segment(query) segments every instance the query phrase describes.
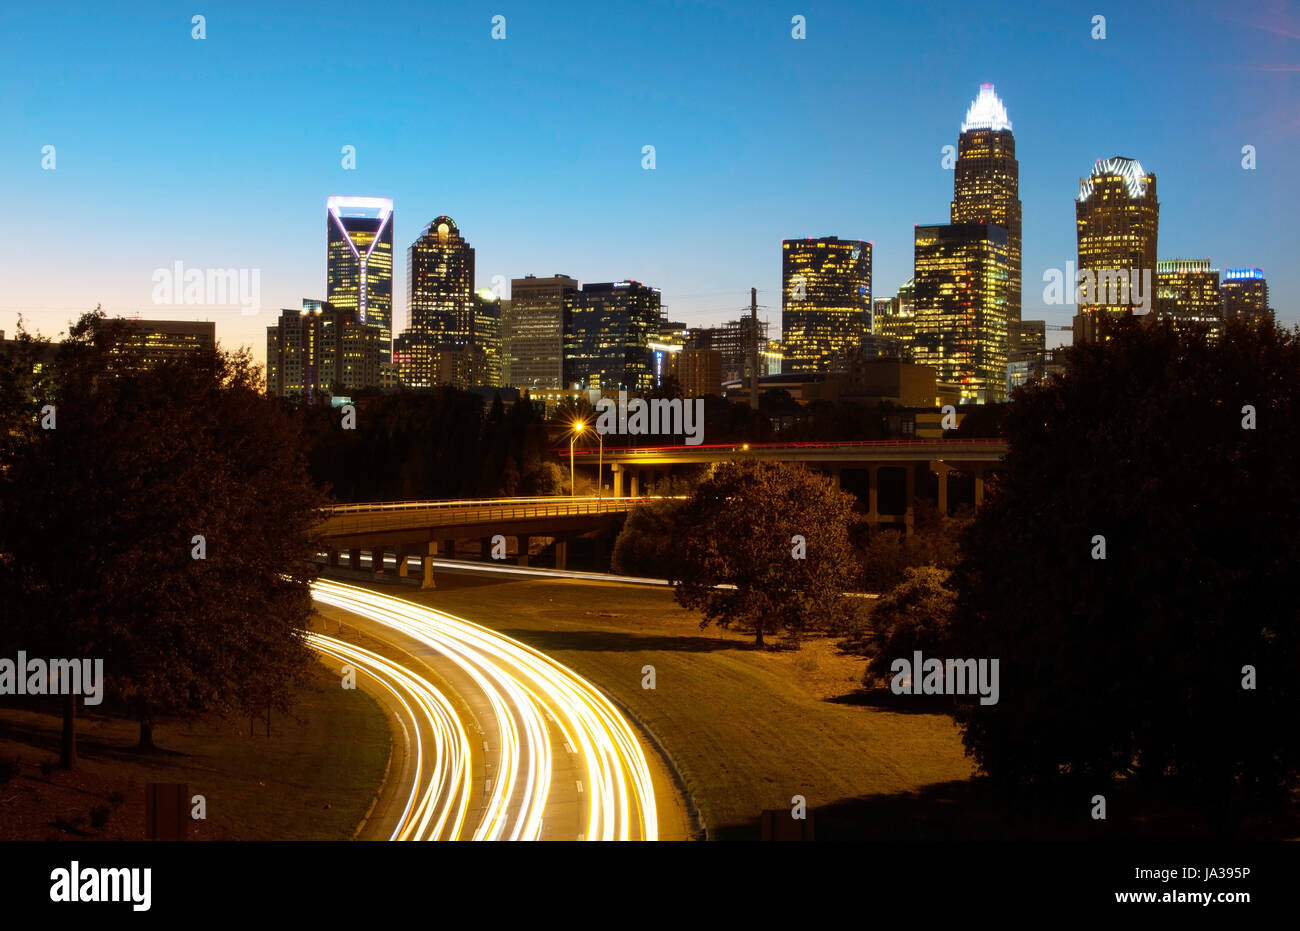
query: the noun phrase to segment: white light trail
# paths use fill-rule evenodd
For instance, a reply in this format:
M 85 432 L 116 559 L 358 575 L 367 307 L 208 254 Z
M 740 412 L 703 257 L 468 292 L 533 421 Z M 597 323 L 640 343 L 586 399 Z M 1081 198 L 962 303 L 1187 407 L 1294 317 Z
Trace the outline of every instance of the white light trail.
M 491 706 L 500 742 L 500 757 L 495 779 L 473 839 L 538 840 L 552 780 L 552 743 L 545 719 L 550 716 L 558 729 L 560 742 L 575 748 L 585 771 L 585 822 L 583 836 L 590 840 L 657 839 L 657 814 L 649 768 L 635 733 L 619 711 L 595 687 L 568 668 L 520 642 L 453 615 L 362 588 L 321 580 L 312 586 L 315 600 L 363 616 L 428 646 L 466 672 Z M 439 827 L 454 826 L 451 837 L 460 837 L 462 822 L 449 813 L 465 803 L 469 782 L 469 741 L 457 722 L 453 731 L 441 715 L 452 707 L 424 678 L 370 653 L 369 664 L 409 693 L 422 695 L 416 705 L 440 722 L 433 727 L 439 759 L 420 802 L 415 802 L 415 789 L 404 821 L 424 825 L 433 820 L 438 837 L 448 836 Z M 336 640 L 326 645 L 337 655 L 346 653 Z M 328 652 L 314 634 L 311 645 Z M 421 827 L 416 836 L 432 836 Z

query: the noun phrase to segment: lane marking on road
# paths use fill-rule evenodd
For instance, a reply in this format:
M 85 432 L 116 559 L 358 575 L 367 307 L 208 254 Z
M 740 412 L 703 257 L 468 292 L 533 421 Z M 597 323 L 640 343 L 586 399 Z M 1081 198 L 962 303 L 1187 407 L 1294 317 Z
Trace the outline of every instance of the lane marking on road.
M 584 792 L 583 791 L 583 785 L 581 781 L 577 781 L 577 791 L 580 793 Z

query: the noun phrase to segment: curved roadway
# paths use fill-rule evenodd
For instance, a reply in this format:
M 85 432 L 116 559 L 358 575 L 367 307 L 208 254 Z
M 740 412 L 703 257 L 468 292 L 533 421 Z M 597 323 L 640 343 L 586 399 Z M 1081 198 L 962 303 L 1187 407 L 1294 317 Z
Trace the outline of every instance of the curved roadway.
M 435 609 L 354 586 L 323 580 L 312 585 L 318 610 L 377 638 L 384 654 L 322 633 L 308 633 L 308 645 L 373 682 L 378 694 L 398 717 L 405 739 L 398 778 L 390 780 L 367 824 L 367 835 L 400 840 L 538 840 L 655 840 L 658 835 L 658 818 L 649 766 L 633 728 L 598 689 L 568 668 L 524 644 L 482 626 Z

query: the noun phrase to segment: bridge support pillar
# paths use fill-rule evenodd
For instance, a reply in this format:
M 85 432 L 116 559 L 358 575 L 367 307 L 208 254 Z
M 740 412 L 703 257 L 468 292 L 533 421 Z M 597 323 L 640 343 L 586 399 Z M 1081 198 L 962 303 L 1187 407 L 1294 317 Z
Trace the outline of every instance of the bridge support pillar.
M 555 558 L 555 568 L 558 570 L 563 570 L 567 568 L 567 540 L 563 539 L 556 539 L 554 544 Z
M 616 463 L 611 463 L 611 496 L 615 498 L 622 497 L 621 478 L 622 472 L 620 466 Z
M 879 466 L 871 463 L 868 467 L 868 521 L 873 529 L 879 524 L 878 497 L 878 474 Z
M 445 559 L 454 559 L 456 555 L 456 541 L 453 539 L 447 539 L 442 542 L 442 554 Z
M 361 553 L 361 549 L 351 549 L 349 552 L 349 567 L 355 570 L 360 569 Z
M 906 503 L 905 518 L 906 535 L 914 534 L 915 508 L 915 463 L 906 463 L 906 484 L 905 499 Z
M 639 497 L 640 493 L 640 484 L 639 482 L 640 474 L 639 470 L 634 469 L 629 471 L 630 479 L 630 497 Z
M 521 567 L 527 567 L 529 564 L 529 546 L 530 536 L 521 534 L 516 536 L 517 546 L 517 565 Z
M 929 466 L 931 471 L 937 475 L 938 481 L 938 508 L 941 516 L 945 517 L 949 516 L 948 501 L 948 478 L 952 468 L 942 461 L 932 461 Z
M 397 574 L 400 579 L 407 579 L 409 576 L 409 554 L 406 547 L 397 547 Z
M 484 536 L 480 538 L 480 558 L 485 561 L 492 561 L 492 536 Z
M 422 590 L 436 589 L 434 578 L 434 555 L 422 555 L 423 572 L 421 586 Z
M 330 568 L 339 568 L 340 554 L 338 550 L 331 549 L 327 551 L 327 566 Z

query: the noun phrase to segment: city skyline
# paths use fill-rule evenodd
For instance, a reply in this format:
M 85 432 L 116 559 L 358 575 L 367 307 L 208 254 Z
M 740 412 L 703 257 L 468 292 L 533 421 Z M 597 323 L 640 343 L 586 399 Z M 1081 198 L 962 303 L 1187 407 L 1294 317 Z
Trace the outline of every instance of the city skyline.
M 282 309 L 327 296 L 318 233 L 320 199 L 340 193 L 392 198 L 395 204 L 394 279 L 406 280 L 406 249 L 430 218 L 453 215 L 479 251 L 477 286 L 563 271 L 583 283 L 635 279 L 661 288 L 667 316 L 691 325 L 717 324 L 739 314 L 751 285 L 759 288 L 760 317 L 779 327 L 782 239 L 831 236 L 873 242 L 873 292 L 888 297 L 911 276 L 913 228 L 944 221 L 954 182 L 942 148 L 957 145 L 962 119 L 983 83 L 992 83 L 1014 119 L 1023 210 L 1023 318 L 1070 324 L 1074 307 L 1043 305 L 1044 272 L 1075 259 L 1072 207 L 1078 178 L 1096 161 L 1122 152 L 1161 177 L 1161 259 L 1207 255 L 1218 268 L 1263 267 L 1282 324 L 1296 324 L 1300 285 L 1283 250 L 1298 183 L 1287 171 L 1298 128 L 1288 109 L 1287 76 L 1227 67 L 1194 70 L 1173 52 L 1157 51 L 1152 72 L 1127 62 L 1154 29 L 1179 50 L 1214 47 L 1216 61 L 1235 58 L 1277 64 L 1295 56 L 1285 9 L 1246 21 L 1221 4 L 1205 4 L 1174 17 L 1171 10 L 1110 16 L 1106 40 L 1093 40 L 1087 15 L 1014 5 L 999 13 L 954 10 L 942 31 L 912 11 L 865 12 L 841 7 L 809 15 L 807 40 L 792 40 L 787 14 L 728 5 L 659 24 L 651 14 L 590 12 L 581 25 L 594 37 L 620 34 L 639 48 L 681 50 L 680 32 L 715 50 L 717 61 L 642 72 L 629 63 L 607 68 L 593 90 L 585 74 L 545 53 L 560 26 L 526 13 L 510 16 L 508 39 L 494 43 L 488 16 L 455 11 L 433 37 L 464 95 L 432 115 L 390 64 L 377 65 L 375 79 L 393 86 L 393 98 L 359 123 L 321 116 L 305 83 L 320 76 L 294 65 L 258 65 L 271 102 L 240 101 L 256 134 L 241 150 L 219 129 L 231 105 L 194 88 L 200 77 L 230 91 L 250 80 L 211 60 L 224 30 L 240 29 L 240 55 L 257 55 L 251 13 L 211 22 L 205 46 L 178 20 L 174 36 L 153 20 L 134 30 L 86 16 L 123 49 L 158 55 L 181 74 L 176 86 L 150 91 L 163 104 L 188 92 L 210 117 L 181 143 L 133 113 L 90 114 L 73 98 L 88 72 L 127 95 L 141 78 L 133 67 L 90 50 L 53 89 L 25 77 L 23 50 L 9 62 L 16 142 L 0 159 L 13 174 L 34 177 L 15 192 L 15 213 L 33 218 L 27 233 L 7 233 L 9 293 L 0 305 L 0 328 L 11 332 L 20 311 L 29 327 L 54 336 L 80 311 L 101 303 L 110 314 L 216 320 L 223 345 L 250 345 L 260 363 L 265 329 Z M 261 269 L 261 312 L 151 302 L 151 273 L 181 260 L 186 266 Z M 837 119 L 840 94 L 796 106 L 827 79 L 870 76 L 843 54 L 864 33 L 885 47 L 904 39 L 920 53 L 899 58 L 888 78 L 872 77 L 852 127 Z M 53 274 L 54 248 L 87 213 L 130 202 L 141 235 L 103 243 L 74 281 Z M 331 58 L 343 40 L 342 13 L 327 7 L 294 42 L 318 41 L 325 71 L 345 67 Z M 449 120 L 459 119 L 465 142 L 428 156 L 392 142 L 395 120 L 418 142 Z M 732 61 L 759 53 L 796 72 L 782 84 L 760 72 L 750 88 L 730 72 Z M 583 114 L 614 106 L 622 119 L 587 124 L 551 118 L 565 99 L 583 100 Z M 295 118 L 315 122 L 273 130 L 277 100 L 307 94 Z M 414 40 L 377 21 L 364 32 L 400 55 Z M 1122 104 L 1137 80 L 1157 105 L 1142 112 Z M 399 287 L 393 301 L 393 334 L 409 324 L 405 296 Z M 252 143 L 302 130 L 290 151 Z M 56 144 L 57 169 L 41 171 L 41 149 Z M 519 92 L 547 74 L 556 78 L 553 90 Z M 995 40 L 1010 52 L 992 64 L 983 46 Z M 1242 168 L 1244 144 L 1257 147 L 1257 168 Z M 343 146 L 355 147 L 356 171 L 341 168 Z M 643 145 L 655 145 L 655 170 L 643 169 Z M 1118 112 L 1087 119 L 1090 100 Z M 1205 119 L 1215 122 L 1215 143 L 1202 143 Z

